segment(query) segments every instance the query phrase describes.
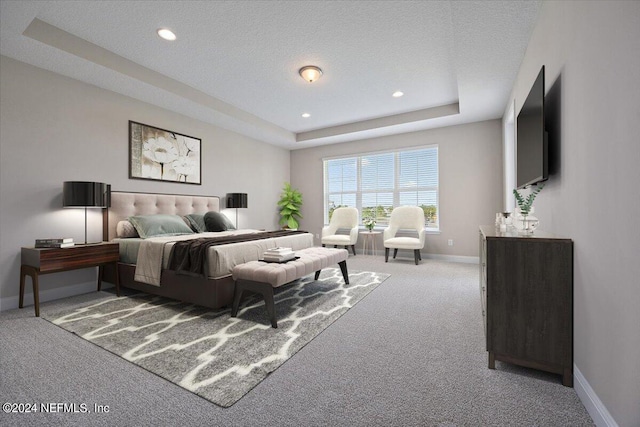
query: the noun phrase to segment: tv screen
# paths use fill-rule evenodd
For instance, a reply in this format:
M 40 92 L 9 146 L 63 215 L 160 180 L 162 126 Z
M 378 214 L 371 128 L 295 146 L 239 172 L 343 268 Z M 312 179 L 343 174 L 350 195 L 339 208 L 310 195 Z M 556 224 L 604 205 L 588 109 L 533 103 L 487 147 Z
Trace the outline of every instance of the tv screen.
M 543 65 L 517 117 L 516 162 L 517 179 L 516 184 L 518 189 L 524 188 L 528 186 L 548 179 L 548 155 L 547 136 L 545 131 L 544 106 L 545 84 L 545 69 Z

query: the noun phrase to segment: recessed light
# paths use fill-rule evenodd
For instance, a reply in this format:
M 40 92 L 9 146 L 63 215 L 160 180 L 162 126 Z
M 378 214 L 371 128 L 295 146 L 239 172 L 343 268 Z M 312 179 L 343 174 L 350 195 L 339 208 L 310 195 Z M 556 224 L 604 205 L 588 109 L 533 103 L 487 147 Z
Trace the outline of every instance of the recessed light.
M 175 34 L 170 30 L 166 28 L 160 28 L 157 30 L 157 34 L 162 38 L 169 41 L 173 41 L 177 38 Z
M 312 115 L 309 113 L 303 113 L 302 116 L 304 118 L 308 118 Z
M 405 94 L 401 91 L 397 91 L 393 93 L 392 96 L 397 98 L 400 97 L 401 97 Z

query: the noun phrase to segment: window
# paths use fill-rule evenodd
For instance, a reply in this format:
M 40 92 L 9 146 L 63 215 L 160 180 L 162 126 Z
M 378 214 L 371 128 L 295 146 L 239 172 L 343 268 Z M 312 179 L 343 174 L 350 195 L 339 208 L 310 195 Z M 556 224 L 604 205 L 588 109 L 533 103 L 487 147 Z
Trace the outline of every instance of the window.
M 438 193 L 438 146 L 431 146 L 416 149 L 394 152 L 369 153 L 351 157 L 324 159 L 324 201 L 325 223 L 329 222 L 334 209 L 343 206 L 358 207 L 361 219 L 373 217 L 379 226 L 386 226 L 392 210 L 395 206 L 412 205 L 420 206 L 424 210 L 426 228 L 435 230 L 439 228 Z

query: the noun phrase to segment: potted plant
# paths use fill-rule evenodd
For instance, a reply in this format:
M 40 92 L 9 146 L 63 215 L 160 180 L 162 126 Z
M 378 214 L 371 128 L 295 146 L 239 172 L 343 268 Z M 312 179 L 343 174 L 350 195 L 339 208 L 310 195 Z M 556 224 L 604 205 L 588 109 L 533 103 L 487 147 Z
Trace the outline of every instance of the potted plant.
M 544 183 L 539 183 L 533 188 L 532 188 L 530 193 L 525 199 L 515 188 L 513 191 L 518 207 L 520 215 L 519 219 L 522 226 L 521 230 L 526 233 L 533 233 L 538 224 L 538 219 L 529 215 L 533 213 L 533 203 L 537 195 L 544 187 Z
M 279 223 L 285 228 L 293 229 L 297 229 L 299 225 L 298 219 L 303 217 L 300 213 L 300 209 L 302 205 L 302 194 L 297 190 L 291 187 L 290 183 L 286 182 L 278 202 L 281 218 Z

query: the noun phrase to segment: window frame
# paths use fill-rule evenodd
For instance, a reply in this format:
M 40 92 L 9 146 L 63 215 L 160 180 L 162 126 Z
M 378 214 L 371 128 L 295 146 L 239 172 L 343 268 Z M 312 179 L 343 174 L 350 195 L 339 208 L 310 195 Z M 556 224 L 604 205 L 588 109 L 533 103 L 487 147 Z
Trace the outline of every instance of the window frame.
M 345 191 L 329 193 L 328 189 L 329 185 L 328 166 L 330 161 L 352 159 L 356 159 L 356 175 L 355 206 L 360 213 L 359 226 L 364 227 L 362 223 L 362 202 L 364 193 L 387 192 L 391 191 L 393 194 L 392 208 L 400 206 L 400 193 L 410 191 L 435 191 L 436 219 L 432 225 L 428 226 L 425 218 L 425 229 L 427 232 L 440 233 L 440 198 L 439 194 L 440 178 L 440 169 L 439 144 L 431 144 L 429 145 L 375 151 L 355 153 L 347 155 L 334 156 L 322 158 L 323 166 L 323 217 L 325 226 L 329 223 L 329 212 L 330 196 L 337 194 L 353 194 L 355 191 Z M 400 180 L 399 162 L 401 153 L 406 153 L 414 151 L 422 151 L 424 150 L 435 150 L 436 154 L 436 185 L 422 186 L 417 186 L 409 188 L 399 186 Z M 393 189 L 365 190 L 362 189 L 362 161 L 364 157 L 390 153 L 394 154 L 393 165 Z M 378 224 L 374 229 L 381 230 L 386 228 L 387 224 Z

